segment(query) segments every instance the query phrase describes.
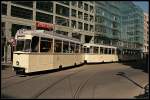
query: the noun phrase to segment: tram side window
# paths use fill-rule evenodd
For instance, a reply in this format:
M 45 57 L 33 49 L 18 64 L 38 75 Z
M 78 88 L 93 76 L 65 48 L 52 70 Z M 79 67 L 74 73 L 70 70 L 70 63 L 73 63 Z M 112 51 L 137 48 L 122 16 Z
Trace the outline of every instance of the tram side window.
M 103 47 L 100 47 L 100 54 L 103 54 Z
M 46 38 L 41 38 L 40 45 L 40 52 L 50 52 L 52 45 L 52 39 Z
M 111 54 L 111 48 L 109 48 L 109 54 Z
M 54 52 L 57 52 L 58 53 L 62 51 L 62 41 L 60 40 L 55 40 L 54 44 L 55 42 L 54 47 Z
M 70 53 L 74 53 L 75 51 L 75 43 L 72 43 L 71 41 L 70 46 Z
M 121 50 L 117 49 L 117 55 L 120 55 L 121 54 Z M 123 55 L 123 52 L 122 53 Z
M 63 43 L 63 53 L 69 53 L 69 42 L 65 41 Z
M 94 47 L 93 49 L 93 53 L 98 53 L 99 47 Z
M 104 54 L 107 54 L 108 48 L 104 48 Z
M 76 44 L 75 53 L 79 53 L 80 45 L 78 44 Z
M 115 54 L 115 49 L 112 49 L 112 54 Z
M 38 52 L 39 50 L 39 37 L 35 36 L 32 38 L 32 41 L 31 46 L 32 52 Z
M 90 48 L 84 47 L 84 53 L 90 53 Z
M 84 46 L 82 44 L 81 46 L 81 53 L 85 53 L 84 50 Z

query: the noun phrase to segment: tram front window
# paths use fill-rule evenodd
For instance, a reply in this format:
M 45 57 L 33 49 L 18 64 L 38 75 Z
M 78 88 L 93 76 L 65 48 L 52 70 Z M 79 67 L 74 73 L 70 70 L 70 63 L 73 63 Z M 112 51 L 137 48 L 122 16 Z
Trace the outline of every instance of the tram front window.
M 27 39 L 25 40 L 17 40 L 16 52 L 17 51 L 30 52 L 30 46 L 31 40 Z
M 24 45 L 24 40 L 17 40 L 16 51 L 23 51 Z
M 29 40 L 25 40 L 25 44 L 24 49 L 25 52 L 30 52 L 31 48 L 30 50 L 30 46 L 31 40 L 27 39 Z

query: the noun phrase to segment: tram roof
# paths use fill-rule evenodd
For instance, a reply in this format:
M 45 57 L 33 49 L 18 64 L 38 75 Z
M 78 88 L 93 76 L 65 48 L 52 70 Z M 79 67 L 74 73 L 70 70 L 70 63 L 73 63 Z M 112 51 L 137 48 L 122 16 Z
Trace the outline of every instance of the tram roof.
M 77 39 L 65 36 L 62 35 L 52 31 L 38 30 L 27 30 L 23 31 L 20 35 L 19 33 L 18 36 L 21 35 L 29 35 L 43 37 L 48 38 L 52 38 L 61 40 L 73 42 L 78 43 L 80 44 L 81 42 Z
M 98 47 L 111 48 L 116 48 L 118 47 L 112 46 L 104 45 L 91 43 L 86 43 L 82 45 L 87 46 L 94 46 Z

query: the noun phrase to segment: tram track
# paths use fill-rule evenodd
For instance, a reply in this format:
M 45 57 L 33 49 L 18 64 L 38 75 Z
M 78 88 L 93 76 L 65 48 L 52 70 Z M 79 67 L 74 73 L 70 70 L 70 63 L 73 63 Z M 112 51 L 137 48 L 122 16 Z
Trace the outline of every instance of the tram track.
M 5 79 L 3 80 L 8 79 L 9 79 L 18 75 L 13 75 L 3 78 L 0 79 Z
M 73 95 L 73 99 L 79 99 L 79 96 L 82 90 L 90 80 L 96 73 L 97 75 L 97 72 L 95 72 L 95 73 L 91 75 L 84 81 L 80 84 L 76 90 Z
M 65 76 L 62 78 L 61 78 L 54 82 L 50 85 L 47 87 L 43 89 L 38 93 L 31 98 L 36 99 L 46 92 L 48 90 L 59 84 L 59 83 L 72 76 L 77 74 L 77 73 L 85 71 L 90 71 L 88 70 L 80 70 L 82 71 L 75 72 Z M 75 99 L 79 97 L 79 94 L 81 91 L 85 86 L 91 78 L 92 77 L 97 73 L 97 72 L 89 76 L 86 80 L 82 82 L 76 90 L 72 95 L 72 99 L 73 98 Z
M 28 81 L 32 79 L 41 77 L 45 75 L 46 75 L 48 74 L 39 75 L 41 74 L 38 75 L 29 77 L 29 78 L 21 80 L 22 81 L 14 82 L 3 87 L 0 88 L 2 89 L 9 88 L 10 87 L 24 82 Z M 17 75 L 13 75 L 9 77 L 7 77 L 7 79 L 11 79 L 15 77 L 15 76 L 19 76 Z M 2 84 L 5 84 L 7 82 L 8 84 L 9 80 L 6 80 L 8 81 L 4 81 L 6 82 Z M 82 70 L 81 69 L 81 71 L 82 71 Z M 28 75 L 27 74 L 27 76 L 28 76 Z
M 2 89 L 3 89 L 16 85 L 24 82 L 30 80 L 34 78 L 37 78 L 42 76 L 44 75 L 39 76 L 39 75 L 31 77 L 30 77 L 26 79 L 24 79 L 20 81 L 9 84 L 1 88 Z M 5 83 L 8 82 L 7 80 Z M 15 76 L 17 76 L 16 74 Z
M 80 72 L 87 71 L 89 70 L 81 70 L 76 72 L 75 72 L 65 76 L 62 78 L 61 78 L 54 82 L 50 85 L 47 87 L 43 89 L 38 93 L 31 98 L 36 99 L 49 89 L 50 89 L 62 81 L 68 78 L 69 77 L 74 75 Z

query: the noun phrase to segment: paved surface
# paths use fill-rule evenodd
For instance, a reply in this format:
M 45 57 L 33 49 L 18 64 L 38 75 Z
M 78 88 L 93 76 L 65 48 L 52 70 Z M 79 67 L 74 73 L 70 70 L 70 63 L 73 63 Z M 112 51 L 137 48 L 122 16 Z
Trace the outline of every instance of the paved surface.
M 1 87 L 2 97 L 5 98 L 58 98 L 76 98 L 74 99 L 83 98 L 93 98 L 91 99 L 98 98 L 133 98 L 138 95 L 142 93 L 144 91 L 143 87 L 147 84 L 148 84 L 148 73 L 144 72 L 143 70 L 137 69 L 134 68 L 129 65 L 122 64 L 118 63 L 110 63 L 108 64 L 95 64 L 85 65 L 78 67 L 70 69 L 55 72 L 51 72 L 43 74 L 32 75 L 26 76 L 16 76 L 14 72 L 13 72 L 11 68 L 6 68 L 1 71 L 2 74 L 1 79 Z

